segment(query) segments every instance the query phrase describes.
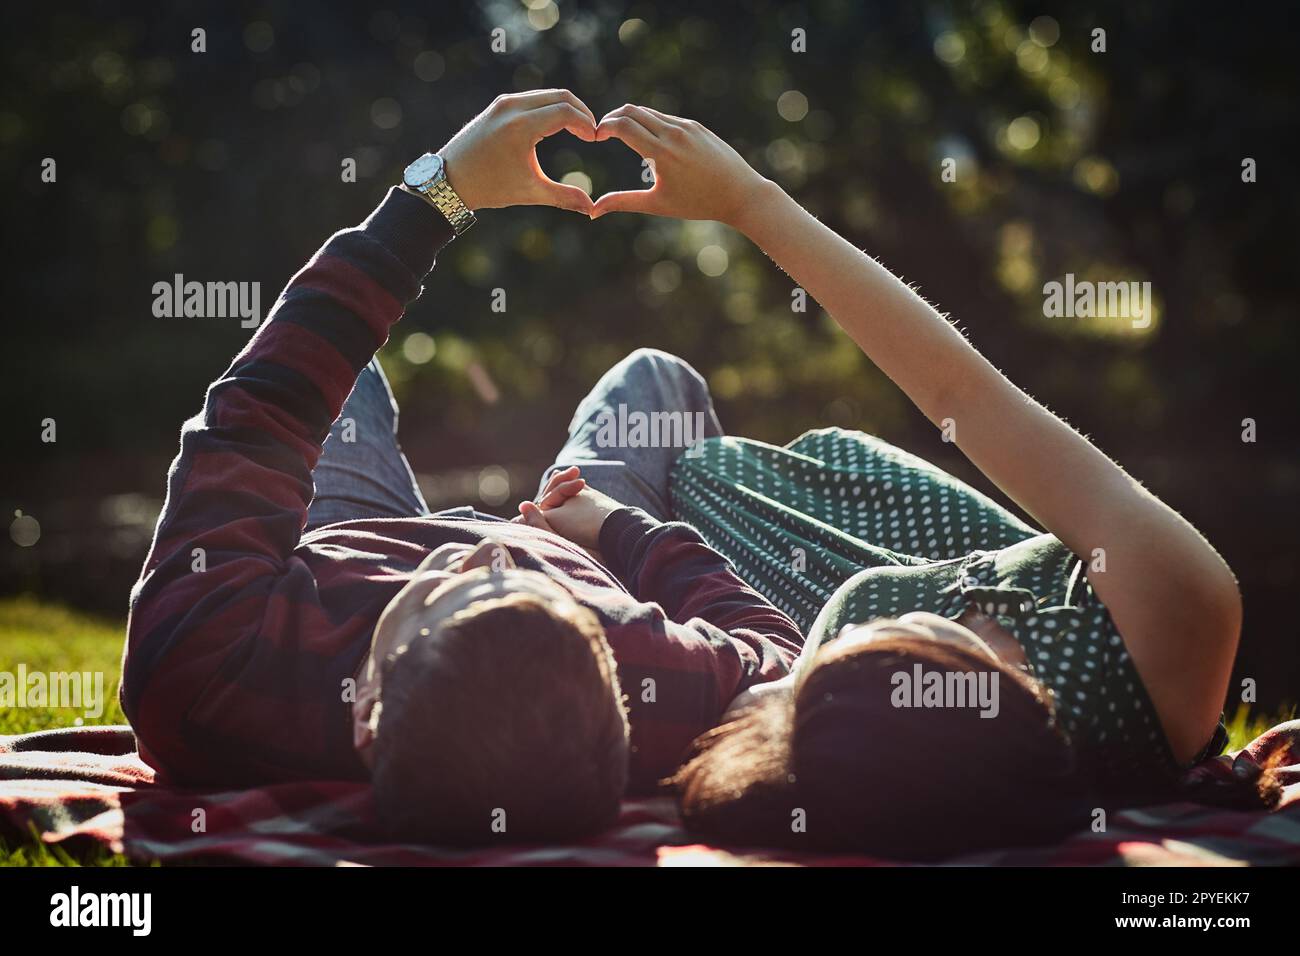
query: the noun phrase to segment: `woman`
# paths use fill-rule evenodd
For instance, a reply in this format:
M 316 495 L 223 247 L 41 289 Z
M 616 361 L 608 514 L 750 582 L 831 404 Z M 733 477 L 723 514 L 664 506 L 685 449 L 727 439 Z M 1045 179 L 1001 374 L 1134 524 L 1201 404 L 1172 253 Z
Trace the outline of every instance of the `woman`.
M 1224 747 L 1221 712 L 1241 625 L 1241 600 L 1231 569 L 1196 530 L 1074 430 L 1007 380 L 948 321 L 886 269 L 821 223 L 701 124 L 631 104 L 608 114 L 597 125 L 597 141 L 617 137 L 654 164 L 654 188 L 601 196 L 591 213 L 635 212 L 727 223 L 751 239 L 819 303 L 873 360 L 990 480 L 1049 533 L 1041 533 L 933 466 L 867 436 L 835 430 L 812 432 L 785 449 L 727 437 L 711 439 L 676 463 L 671 480 L 672 507 L 737 564 L 743 576 L 811 631 L 796 673 L 743 695 L 675 778 L 686 824 L 713 838 L 858 850 L 928 859 L 986 846 L 1034 842 L 1099 821 L 1098 809 L 1168 796 L 1183 769 Z M 979 674 L 997 691 L 997 705 L 978 708 L 901 692 L 911 682 L 950 691 Z M 1232 798 L 1275 803 L 1277 784 L 1264 774 L 1228 787 Z M 563 535 L 569 507 L 576 520 L 585 492 L 544 516 Z M 541 512 L 525 504 L 523 517 L 540 520 Z

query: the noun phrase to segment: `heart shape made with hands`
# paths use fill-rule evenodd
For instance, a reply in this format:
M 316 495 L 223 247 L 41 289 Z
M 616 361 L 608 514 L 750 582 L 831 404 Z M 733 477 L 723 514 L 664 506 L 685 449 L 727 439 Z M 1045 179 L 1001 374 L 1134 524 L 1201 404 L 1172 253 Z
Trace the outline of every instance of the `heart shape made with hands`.
M 582 188 L 554 181 L 542 169 L 537 156 L 538 146 L 565 130 L 578 140 L 590 143 L 597 140 L 597 119 L 588 107 L 570 91 L 553 89 L 501 95 L 471 120 L 439 150 L 450 186 L 471 211 L 526 205 L 547 205 L 589 215 L 594 205 L 590 196 Z
M 539 143 L 537 149 L 539 165 L 543 175 L 555 182 L 580 189 L 595 201 L 614 191 L 648 191 L 654 184 L 651 162 L 643 158 L 624 143 L 613 137 L 603 140 L 577 142 L 570 136 L 553 136 Z
M 452 186 L 471 210 L 519 205 L 551 205 L 597 218 L 609 212 L 635 212 L 686 219 L 709 219 L 732 224 L 762 179 L 737 152 L 700 123 L 630 103 L 611 111 L 599 120 L 579 98 L 567 90 L 536 90 L 500 96 L 447 143 L 442 152 Z M 568 168 L 565 183 L 554 180 L 542 169 L 537 148 L 563 130 L 587 145 L 619 140 L 635 160 L 636 177 L 649 188 L 607 192 L 593 201 L 588 191 L 596 185 L 573 149 L 558 154 Z
M 735 150 L 699 122 L 643 106 L 627 104 L 606 114 L 594 125 L 595 143 L 617 139 L 637 156 L 640 177 L 648 188 L 603 193 L 593 204 L 589 215 L 595 219 L 609 212 L 635 212 L 685 219 L 714 220 L 735 226 L 748 200 L 755 195 L 763 180 Z

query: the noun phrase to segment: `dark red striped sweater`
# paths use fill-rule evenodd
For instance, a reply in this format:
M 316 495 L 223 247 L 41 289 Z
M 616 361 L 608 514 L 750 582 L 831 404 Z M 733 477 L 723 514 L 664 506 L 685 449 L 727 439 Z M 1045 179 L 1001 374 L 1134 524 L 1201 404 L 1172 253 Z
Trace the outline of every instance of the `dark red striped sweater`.
M 379 614 L 430 551 L 447 542 L 475 543 L 488 534 L 508 547 L 519 566 L 546 572 L 602 618 L 630 707 L 633 789 L 644 789 L 675 768 L 692 738 L 712 726 L 738 691 L 785 674 L 803 642 L 795 624 L 737 577 L 728 563 L 683 523 L 661 524 L 639 510 L 626 509 L 610 516 L 600 537 L 607 568 L 555 534 L 513 523 L 444 516 L 346 522 L 303 533 L 314 468 L 326 436 L 363 367 L 384 342 L 452 234 L 445 220 L 418 198 L 395 189 L 361 226 L 337 233 L 289 283 L 270 316 L 225 373 L 209 387 L 203 411 L 182 427 L 180 452 L 169 472 L 167 498 L 142 575 L 133 590 L 120 696 L 146 760 L 171 782 L 198 785 L 239 785 L 309 778 L 362 778 L 367 774 L 352 745 L 351 707 L 342 690 L 365 657 Z M 204 551 L 206 570 L 194 571 L 197 548 Z

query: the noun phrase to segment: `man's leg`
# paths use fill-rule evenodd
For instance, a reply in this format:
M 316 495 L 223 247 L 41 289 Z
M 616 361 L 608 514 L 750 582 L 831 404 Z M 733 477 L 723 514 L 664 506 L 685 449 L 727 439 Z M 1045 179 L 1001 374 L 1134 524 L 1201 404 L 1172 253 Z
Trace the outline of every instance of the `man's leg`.
M 338 419 L 333 425 L 313 474 L 315 495 L 308 511 L 307 529 L 311 530 L 326 524 L 365 518 L 418 516 L 428 514 L 429 510 L 416 484 L 413 473 L 398 444 L 396 436 L 398 409 L 389 386 L 376 357 L 362 372 Z
M 610 369 L 578 406 L 569 428 L 569 437 L 553 465 L 543 474 L 539 492 L 553 472 L 576 464 L 590 486 L 624 504 L 641 508 L 661 520 L 671 520 L 669 477 L 674 462 L 691 444 L 723 434 L 706 382 L 687 362 L 671 354 L 652 349 L 638 349 Z

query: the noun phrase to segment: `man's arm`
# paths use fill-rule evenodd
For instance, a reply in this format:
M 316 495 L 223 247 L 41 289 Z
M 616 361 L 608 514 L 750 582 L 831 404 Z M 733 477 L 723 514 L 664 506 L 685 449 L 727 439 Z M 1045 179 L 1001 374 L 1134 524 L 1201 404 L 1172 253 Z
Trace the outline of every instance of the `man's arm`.
M 204 773 L 204 757 L 183 734 L 200 732 L 232 748 L 261 727 L 263 750 L 298 750 L 302 765 L 331 769 L 327 740 L 288 740 L 328 704 L 321 689 L 351 675 L 352 667 L 320 642 L 339 627 L 320 610 L 317 584 L 307 566 L 293 557 L 313 494 L 312 472 L 330 428 L 364 367 L 415 296 L 439 249 L 453 236 L 449 223 L 423 199 L 396 189 L 362 225 L 336 234 L 289 283 L 266 322 L 209 391 L 202 412 L 183 426 L 180 452 L 169 473 L 167 498 L 141 578 L 133 590 L 120 697 L 146 751 L 180 775 Z M 453 187 L 471 209 L 527 203 L 559 205 L 585 212 L 591 201 L 584 193 L 547 180 L 536 163 L 535 142 L 564 128 L 587 140 L 593 137 L 590 113 L 568 92 L 553 89 L 500 98 L 440 150 Z
M 622 508 L 607 516 L 600 533 L 600 549 L 606 564 L 643 606 L 642 618 L 651 630 L 626 633 L 611 627 L 607 632 L 628 701 L 634 756 L 630 786 L 645 790 L 677 768 L 697 736 L 716 726 L 727 708 L 738 696 L 788 675 L 802 647 L 803 637 L 795 623 L 737 576 L 727 559 L 706 545 L 694 528 L 679 522 L 662 523 L 639 509 Z M 647 700 L 645 679 L 654 679 L 654 692 Z
M 171 466 L 167 499 L 137 593 L 146 592 L 168 575 L 179 556 L 179 572 L 188 579 L 192 548 L 205 548 L 208 575 L 232 559 L 256 558 L 264 570 L 278 567 L 296 546 L 313 493 L 311 474 L 329 430 L 364 367 L 387 338 L 389 329 L 420 291 L 420 280 L 432 267 L 435 254 L 452 238 L 451 228 L 426 202 L 395 188 L 363 224 L 335 234 L 289 282 L 266 321 L 225 372 L 209 387 L 202 411 L 183 426 L 180 453 Z M 203 579 L 212 586 L 221 574 Z
M 180 452 L 169 470 L 167 497 L 141 577 L 132 592 L 121 696 L 124 708 L 148 750 L 172 771 L 185 775 L 179 715 L 200 704 L 200 694 L 220 692 L 208 679 L 223 672 L 223 685 L 238 680 L 228 662 L 241 655 L 244 675 L 261 664 L 306 662 L 286 651 L 292 645 L 307 654 L 310 643 L 283 633 L 267 647 L 247 648 L 275 618 L 276 631 L 319 622 L 314 583 L 306 569 L 292 560 L 313 494 L 312 472 L 326 437 L 359 375 L 419 289 L 438 249 L 452 237 L 451 227 L 423 200 L 395 189 L 362 225 L 336 234 L 289 283 L 266 322 L 228 368 L 208 389 L 204 409 L 183 426 Z M 284 671 L 275 676 L 287 696 L 298 681 Z
M 544 509 L 531 502 L 521 503 L 521 521 L 554 532 L 587 549 L 598 548 L 607 567 L 639 603 L 636 619 L 625 626 L 607 626 L 607 636 L 614 651 L 627 698 L 635 750 L 632 785 L 644 789 L 677 767 L 694 737 L 712 728 L 737 695 L 788 674 L 802 647 L 803 636 L 791 620 L 736 575 L 727 559 L 709 547 L 689 524 L 660 522 L 640 509 L 626 507 L 565 474 L 541 496 Z
M 601 527 L 599 542 L 606 565 L 637 600 L 660 604 L 669 619 L 682 624 L 698 618 L 725 630 L 742 628 L 766 634 L 793 647 L 796 655 L 804 640 L 791 620 L 738 576 L 727 559 L 706 544 L 696 530 L 682 522 L 662 523 L 640 509 L 622 508 L 610 514 Z
M 453 237 L 451 226 L 424 200 L 395 188 L 362 226 L 336 234 L 290 282 L 267 320 L 223 376 L 210 387 L 203 412 L 184 427 L 181 452 L 172 469 L 168 498 L 141 585 L 179 549 L 203 547 L 202 537 L 224 555 L 225 534 L 213 541 L 211 532 L 249 518 L 269 525 L 237 539 L 239 557 L 255 556 L 272 564 L 285 558 L 295 547 L 312 495 L 311 474 L 326 436 L 363 368 L 387 339 L 388 331 L 419 292 L 421 278 L 431 270 L 436 253 Z M 549 181 L 536 164 L 535 143 L 563 129 L 587 140 L 594 137 L 591 112 L 567 90 L 541 90 L 499 98 L 441 149 L 450 182 L 470 210 L 528 203 L 559 205 L 585 213 L 591 201 L 581 190 Z M 229 520 L 216 518 L 224 509 Z
M 779 633 L 794 633 L 796 647 L 802 646 L 802 637 L 791 621 L 736 575 L 729 561 L 707 545 L 695 530 L 683 522 L 661 522 L 640 509 L 629 507 L 586 485 L 578 466 L 571 466 L 551 478 L 538 500 L 519 503 L 520 516 L 514 519 L 557 534 L 591 552 L 601 554 L 604 563 L 637 600 L 656 603 L 663 607 L 669 619 L 680 623 L 699 618 L 725 629 L 738 622 Z

